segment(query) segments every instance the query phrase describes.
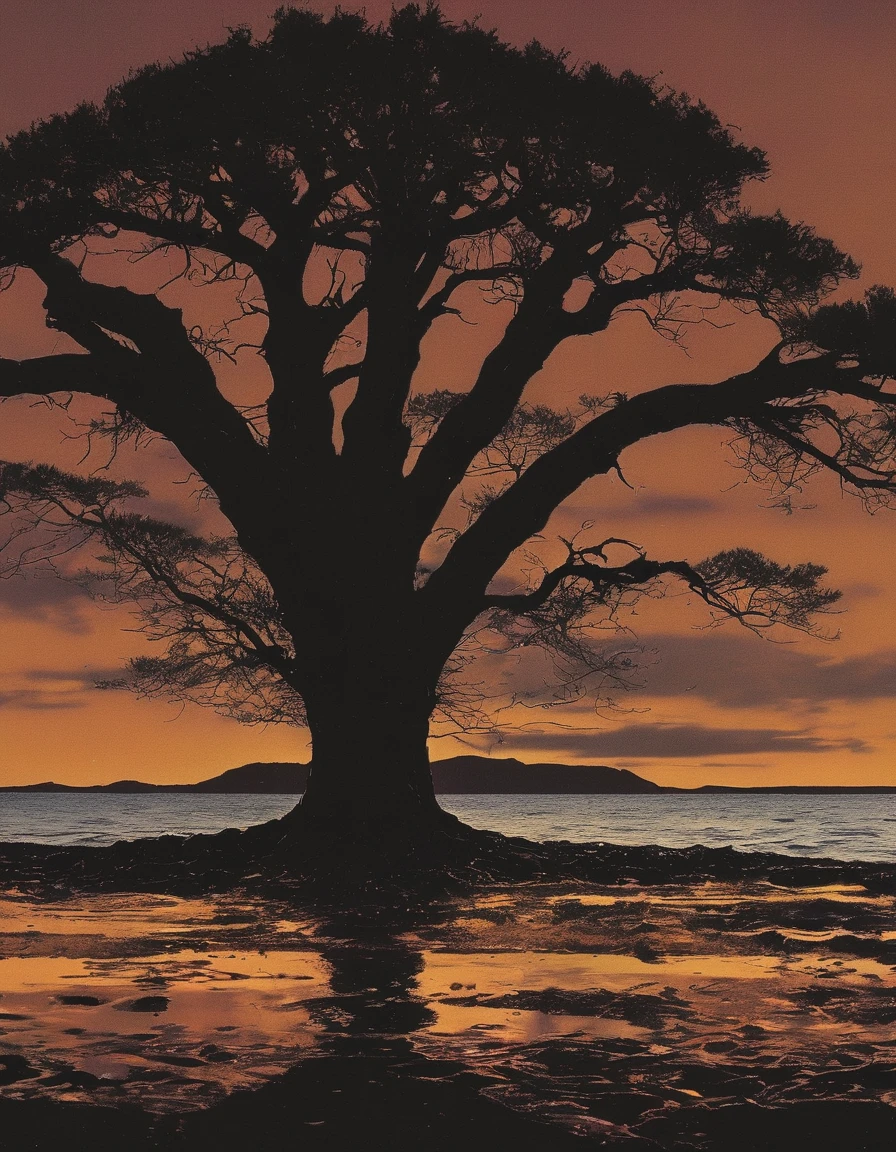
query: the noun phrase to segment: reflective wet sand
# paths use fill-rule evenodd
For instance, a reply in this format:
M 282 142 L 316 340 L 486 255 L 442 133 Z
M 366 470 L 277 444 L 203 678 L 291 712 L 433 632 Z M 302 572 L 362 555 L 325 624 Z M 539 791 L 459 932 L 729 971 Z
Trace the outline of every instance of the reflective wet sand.
M 684 1140 L 692 1121 L 733 1105 L 775 1110 L 819 1100 L 896 1104 L 896 939 L 893 897 L 854 886 L 791 889 L 755 884 L 656 887 L 534 884 L 494 889 L 474 899 L 456 901 L 422 922 L 352 928 L 301 909 L 255 898 L 181 899 L 153 895 L 81 897 L 47 904 L 13 891 L 0 900 L 0 1095 L 11 1100 L 53 1099 L 115 1106 L 132 1103 L 157 1116 L 209 1108 L 241 1088 L 257 1088 L 310 1061 L 370 1053 L 434 1080 L 475 1074 L 480 1095 L 564 1129 L 614 1140 L 674 1131 Z

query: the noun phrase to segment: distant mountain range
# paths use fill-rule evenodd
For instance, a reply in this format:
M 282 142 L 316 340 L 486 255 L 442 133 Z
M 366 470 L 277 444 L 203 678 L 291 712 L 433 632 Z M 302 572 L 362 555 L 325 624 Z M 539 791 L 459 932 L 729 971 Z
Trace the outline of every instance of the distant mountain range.
M 431 766 L 436 793 L 446 794 L 682 794 L 757 793 L 794 794 L 895 793 L 896 786 L 772 786 L 749 788 L 709 785 L 693 789 L 660 786 L 627 770 L 600 765 L 530 764 L 511 758 L 495 758 L 468 755 L 433 762 Z M 123 780 L 104 785 L 80 787 L 47 782 L 31 785 L 0 787 L 0 792 L 59 793 L 132 793 L 279 794 L 301 794 L 306 787 L 309 765 L 292 763 L 253 763 L 232 769 L 210 779 L 192 784 L 150 784 L 132 780 Z

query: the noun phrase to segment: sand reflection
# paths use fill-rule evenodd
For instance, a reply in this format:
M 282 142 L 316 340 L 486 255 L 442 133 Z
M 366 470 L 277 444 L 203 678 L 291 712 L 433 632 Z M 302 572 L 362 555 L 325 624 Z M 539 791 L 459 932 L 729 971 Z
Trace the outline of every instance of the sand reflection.
M 42 904 L 15 893 L 0 901 L 0 1091 L 10 1098 L 52 1097 L 110 1104 L 133 1102 L 158 1114 L 207 1107 L 239 1087 L 262 1085 L 309 1058 L 362 1057 L 396 1069 L 448 1065 L 485 1077 L 483 1090 L 516 1108 L 549 1114 L 555 1076 L 562 1073 L 566 1116 L 588 1111 L 607 1125 L 651 1111 L 719 1099 L 760 1099 L 766 1104 L 810 1094 L 836 1067 L 850 1099 L 863 1098 L 862 1078 L 872 1066 L 883 1091 L 896 1076 L 892 1040 L 896 1011 L 894 897 L 852 886 L 786 890 L 763 885 L 627 886 L 524 885 L 457 902 L 426 918 L 393 923 L 328 920 L 276 901 L 231 897 L 203 901 L 152 896 L 84 898 Z

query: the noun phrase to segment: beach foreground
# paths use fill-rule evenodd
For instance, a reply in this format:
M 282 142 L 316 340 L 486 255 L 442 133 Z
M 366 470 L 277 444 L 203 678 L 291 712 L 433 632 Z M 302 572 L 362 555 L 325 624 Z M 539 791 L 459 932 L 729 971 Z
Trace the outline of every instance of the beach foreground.
M 493 1148 L 533 1139 L 539 1148 L 889 1149 L 896 1145 L 896 937 L 893 894 L 885 883 L 860 883 L 845 865 L 842 882 L 804 883 L 752 878 L 655 884 L 631 880 L 489 883 L 411 913 L 326 913 L 318 905 L 241 890 L 222 895 L 88 894 L 26 882 L 6 890 L 0 903 L 0 1125 L 15 1149 L 210 1147 L 279 1147 L 288 1140 L 309 1148 Z

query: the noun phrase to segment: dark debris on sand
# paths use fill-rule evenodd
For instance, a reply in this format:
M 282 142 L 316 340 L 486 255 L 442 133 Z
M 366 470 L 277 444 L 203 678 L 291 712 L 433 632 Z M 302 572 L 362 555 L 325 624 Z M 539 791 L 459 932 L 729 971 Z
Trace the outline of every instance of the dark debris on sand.
M 487 1065 L 427 1051 L 407 1039 L 404 1015 L 421 1009 L 398 984 L 369 1005 L 364 982 L 376 982 L 362 942 L 354 942 L 360 985 L 337 1006 L 359 1022 L 261 1088 L 239 1090 L 199 1110 L 155 1115 L 134 1106 L 65 1102 L 65 1090 L 91 1095 L 89 1072 L 59 1070 L 60 1098 L 28 1097 L 27 1085 L 42 1073 L 22 1056 L 0 1057 L 0 1084 L 23 1086 L 20 1100 L 0 1095 L 0 1150 L 14 1152 L 149 1152 L 160 1149 L 277 1152 L 284 1148 L 405 1152 L 493 1152 L 506 1148 L 756 1152 L 892 1152 L 896 1144 L 896 1094 L 896 1048 L 866 1052 L 849 1030 L 896 1021 L 894 989 L 868 981 L 847 987 L 819 971 L 781 997 L 782 1020 L 790 1011 L 845 1031 L 839 1051 L 821 1060 L 799 1052 L 767 1054 L 763 1027 L 749 1021 L 735 1031 L 706 1033 L 706 1005 L 715 992 L 648 988 L 627 990 L 518 987 L 512 994 L 486 994 L 465 983 L 441 1003 L 616 1020 L 651 1032 L 657 1040 L 622 1036 L 593 1042 L 571 1036 L 538 1039 Z M 184 895 L 233 891 L 345 910 L 344 933 L 388 919 L 400 933 L 395 911 L 432 907 L 451 892 L 476 893 L 502 885 L 567 883 L 566 897 L 549 905 L 542 931 L 584 936 L 609 953 L 622 948 L 649 966 L 672 937 L 662 909 L 618 900 L 611 909 L 575 896 L 589 886 L 610 886 L 621 894 L 649 886 L 741 885 L 746 896 L 738 902 L 696 904 L 681 910 L 678 923 L 707 941 L 738 938 L 757 955 L 788 958 L 802 947 L 791 933 L 837 931 L 823 944 L 833 966 L 839 956 L 896 965 L 882 898 L 896 893 L 896 870 L 877 864 L 804 859 L 703 848 L 622 847 L 608 844 L 533 843 L 458 826 L 428 849 L 375 866 L 362 854 L 312 863 L 277 821 L 248 832 L 124 842 L 100 850 L 0 844 L 0 882 L 29 898 L 58 900 L 76 892 L 148 892 Z M 782 906 L 748 895 L 764 883 L 795 890 L 854 884 L 866 892 L 868 906 L 813 896 Z M 463 913 L 496 934 L 511 930 L 499 906 Z M 435 914 L 416 938 L 436 941 L 444 931 Z M 142 996 L 129 1002 L 131 1011 L 151 1011 L 164 996 Z M 189 1085 L 190 1062 L 164 1072 Z M 214 1060 L 222 1050 L 212 1046 L 191 1060 Z M 220 924 L 216 930 L 240 932 L 240 924 Z M 328 1004 L 308 1001 L 324 1019 Z
M 617 1152 L 706 1150 L 710 1152 L 891 1152 L 896 1145 L 896 1110 L 876 1100 L 806 1099 L 768 1103 L 755 1099 L 766 1086 L 755 1076 L 749 1083 L 732 1067 L 703 1068 L 682 1080 L 682 1088 L 698 1083 L 705 1099 L 670 1103 L 668 1091 L 658 1091 L 649 1084 L 614 1083 L 612 1062 L 561 1044 L 544 1045 L 530 1054 L 530 1059 L 550 1068 L 554 1099 L 546 1101 L 542 1091 L 538 1115 L 526 1114 L 526 1081 L 501 1085 L 501 1103 L 488 1096 L 495 1083 L 461 1066 L 387 1052 L 310 1058 L 258 1090 L 238 1091 L 211 1108 L 180 1115 L 154 1116 L 131 1107 L 113 1109 L 43 1100 L 0 1100 L 0 1146 L 19 1152 L 44 1152 L 62 1147 L 68 1152 L 144 1152 L 213 1149 L 217 1152 L 273 1152 L 292 1147 L 333 1152 L 369 1149 L 397 1152 L 494 1152 L 508 1147 L 554 1152 L 604 1148 Z M 563 1126 L 542 1118 L 552 1112 L 576 1124 Z M 576 1080 L 587 1079 L 591 1092 L 575 1093 Z
M 21 843 L 0 843 L 0 885 L 18 884 L 37 894 L 59 895 L 69 891 L 151 891 L 185 895 L 230 891 L 237 886 L 248 891 L 359 901 L 418 896 L 423 902 L 442 893 L 468 890 L 483 883 L 573 880 L 609 884 L 656 884 L 764 880 L 785 886 L 808 887 L 837 883 L 858 883 L 873 893 L 896 893 L 896 869 L 874 863 L 802 858 L 700 846 L 680 850 L 653 845 L 631 847 L 604 843 L 536 842 L 469 827 L 451 817 L 443 830 L 412 848 L 391 854 L 380 845 L 331 843 L 327 848 L 308 851 L 289 817 L 245 830 L 229 829 L 213 835 L 171 836 L 119 842 L 107 847 L 61 847 Z

